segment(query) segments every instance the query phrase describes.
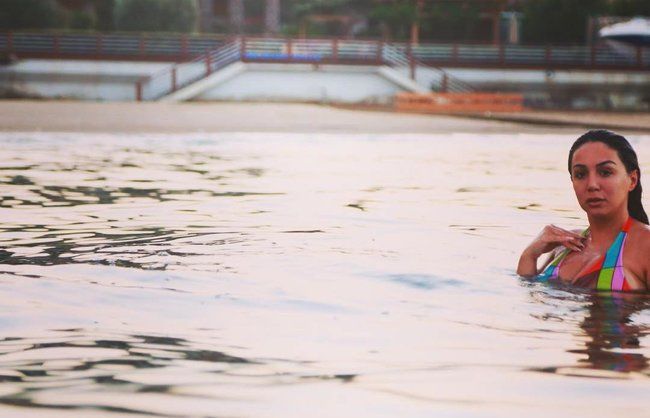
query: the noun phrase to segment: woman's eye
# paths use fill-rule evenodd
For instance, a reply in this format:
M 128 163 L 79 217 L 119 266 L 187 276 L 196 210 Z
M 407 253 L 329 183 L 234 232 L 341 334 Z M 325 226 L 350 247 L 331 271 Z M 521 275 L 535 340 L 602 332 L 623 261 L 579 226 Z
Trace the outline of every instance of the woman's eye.
M 575 173 L 574 174 L 574 178 L 579 179 L 580 179 L 584 178 L 585 174 L 586 173 L 581 172 L 577 172 Z
M 611 175 L 613 173 L 609 170 L 601 170 L 600 175 L 604 177 L 607 177 Z

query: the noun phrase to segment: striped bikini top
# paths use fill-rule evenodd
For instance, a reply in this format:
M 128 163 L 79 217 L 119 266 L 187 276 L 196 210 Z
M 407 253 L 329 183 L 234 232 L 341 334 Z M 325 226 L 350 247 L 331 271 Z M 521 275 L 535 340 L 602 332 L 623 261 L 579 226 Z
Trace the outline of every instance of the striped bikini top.
M 579 287 L 589 288 L 600 290 L 627 291 L 631 290 L 624 276 L 623 263 L 623 250 L 625 245 L 626 237 L 632 223 L 631 216 L 626 222 L 605 255 L 602 256 L 591 265 L 582 276 L 574 280 L 573 284 Z M 566 249 L 558 255 L 544 271 L 538 276 L 538 280 L 543 282 L 555 280 L 559 280 L 559 272 L 561 264 L 564 259 L 571 250 Z M 587 236 L 588 230 L 583 231 L 582 236 Z

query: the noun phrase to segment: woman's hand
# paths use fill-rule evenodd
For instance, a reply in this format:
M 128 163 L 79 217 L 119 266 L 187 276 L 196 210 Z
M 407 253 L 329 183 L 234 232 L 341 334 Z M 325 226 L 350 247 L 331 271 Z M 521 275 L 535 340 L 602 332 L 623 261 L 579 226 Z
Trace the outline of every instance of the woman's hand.
M 553 250 L 559 246 L 563 246 L 573 251 L 582 251 L 584 248 L 584 243 L 585 237 L 577 233 L 557 227 L 553 225 L 547 225 L 540 233 L 526 248 L 521 255 L 517 269 L 517 273 L 521 276 L 528 277 L 532 277 L 538 274 L 537 261 L 540 256 Z

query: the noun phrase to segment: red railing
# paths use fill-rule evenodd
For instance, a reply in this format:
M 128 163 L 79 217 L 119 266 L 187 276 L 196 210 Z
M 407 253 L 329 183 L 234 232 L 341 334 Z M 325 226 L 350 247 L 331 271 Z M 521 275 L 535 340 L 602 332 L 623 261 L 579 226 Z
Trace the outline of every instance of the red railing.
M 163 71 L 138 82 L 136 86 L 136 99 L 141 100 L 153 100 L 174 92 L 190 84 L 235 61 L 256 62 L 327 64 L 346 64 L 387 65 L 437 92 L 469 93 L 475 90 L 468 84 L 451 76 L 429 59 L 441 48 L 436 45 L 424 45 L 394 44 L 376 41 L 365 41 L 345 39 L 302 39 L 243 37 L 227 41 L 220 47 L 184 63 L 173 65 Z M 479 60 L 500 63 L 510 60 L 517 63 L 521 50 L 496 46 L 485 45 L 477 46 L 462 45 L 448 46 L 456 64 L 463 61 L 470 63 Z M 546 62 L 553 62 L 559 65 L 573 59 L 583 60 L 591 65 L 608 63 L 606 55 L 593 53 L 594 49 L 586 49 L 574 46 L 551 49 L 544 47 L 534 50 L 525 50 L 533 57 L 540 57 Z M 637 51 L 634 56 L 636 60 L 644 60 L 650 56 Z M 630 68 L 639 69 L 638 63 Z
M 419 74 L 425 74 L 427 86 L 437 86 L 437 91 L 467 92 L 474 91 L 470 85 L 450 76 L 440 68 L 428 66 L 417 61 L 411 53 L 408 57 L 399 47 L 383 42 L 348 40 L 300 40 L 280 38 L 245 38 L 241 37 L 227 42 L 221 47 L 185 63 L 172 65 L 168 68 L 137 82 L 135 88 L 135 96 L 137 100 L 154 100 L 172 93 L 190 84 L 235 61 L 273 63 L 307 63 L 315 65 L 328 64 L 355 64 L 388 65 L 407 77 L 416 78 L 416 66 Z
M 491 68 L 591 69 L 650 70 L 650 49 L 638 47 L 613 47 L 609 44 L 599 43 L 591 46 L 573 45 L 498 45 L 478 43 L 451 44 L 426 42 L 415 45 L 397 42 L 388 42 L 422 63 L 434 66 L 445 66 Z M 190 60 L 222 45 L 228 38 L 224 36 L 213 35 L 158 34 L 42 32 L 2 32 L 0 36 L 0 52 L 26 58 L 59 58 L 157 60 L 181 62 Z M 377 40 L 368 40 L 328 38 L 311 39 L 295 38 L 285 40 L 288 56 L 296 56 L 293 49 L 300 44 L 326 44 L 329 51 L 328 60 L 343 63 L 350 57 L 346 53 L 346 45 L 353 43 L 366 45 L 366 48 L 373 49 L 370 45 L 375 44 L 376 55 L 364 57 L 369 64 L 380 59 L 378 53 L 385 42 Z M 358 56 L 353 59 L 355 63 L 360 61 Z
M 135 97 L 137 101 L 150 100 L 155 100 L 159 98 L 175 92 L 182 88 L 187 86 L 236 61 L 240 60 L 240 39 L 226 41 L 221 47 L 205 53 L 188 62 L 173 65 L 159 72 L 138 81 L 135 85 Z

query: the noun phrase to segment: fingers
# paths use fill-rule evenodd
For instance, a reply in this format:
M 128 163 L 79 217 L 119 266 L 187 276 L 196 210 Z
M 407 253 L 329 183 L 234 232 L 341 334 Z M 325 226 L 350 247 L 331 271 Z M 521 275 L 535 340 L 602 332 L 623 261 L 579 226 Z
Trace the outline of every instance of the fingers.
M 584 240 L 584 238 L 569 237 L 565 237 L 562 243 L 565 247 L 578 252 L 582 251 L 585 247 Z
M 572 231 L 569 231 L 554 225 L 548 225 L 544 231 L 544 241 L 550 244 L 562 245 L 567 248 L 573 251 L 582 251 L 585 247 L 585 243 L 586 237 L 583 236 Z
M 565 235 L 571 236 L 575 238 L 582 239 L 586 238 L 584 236 L 575 232 L 571 231 L 558 227 L 554 225 L 548 225 L 556 232 Z

